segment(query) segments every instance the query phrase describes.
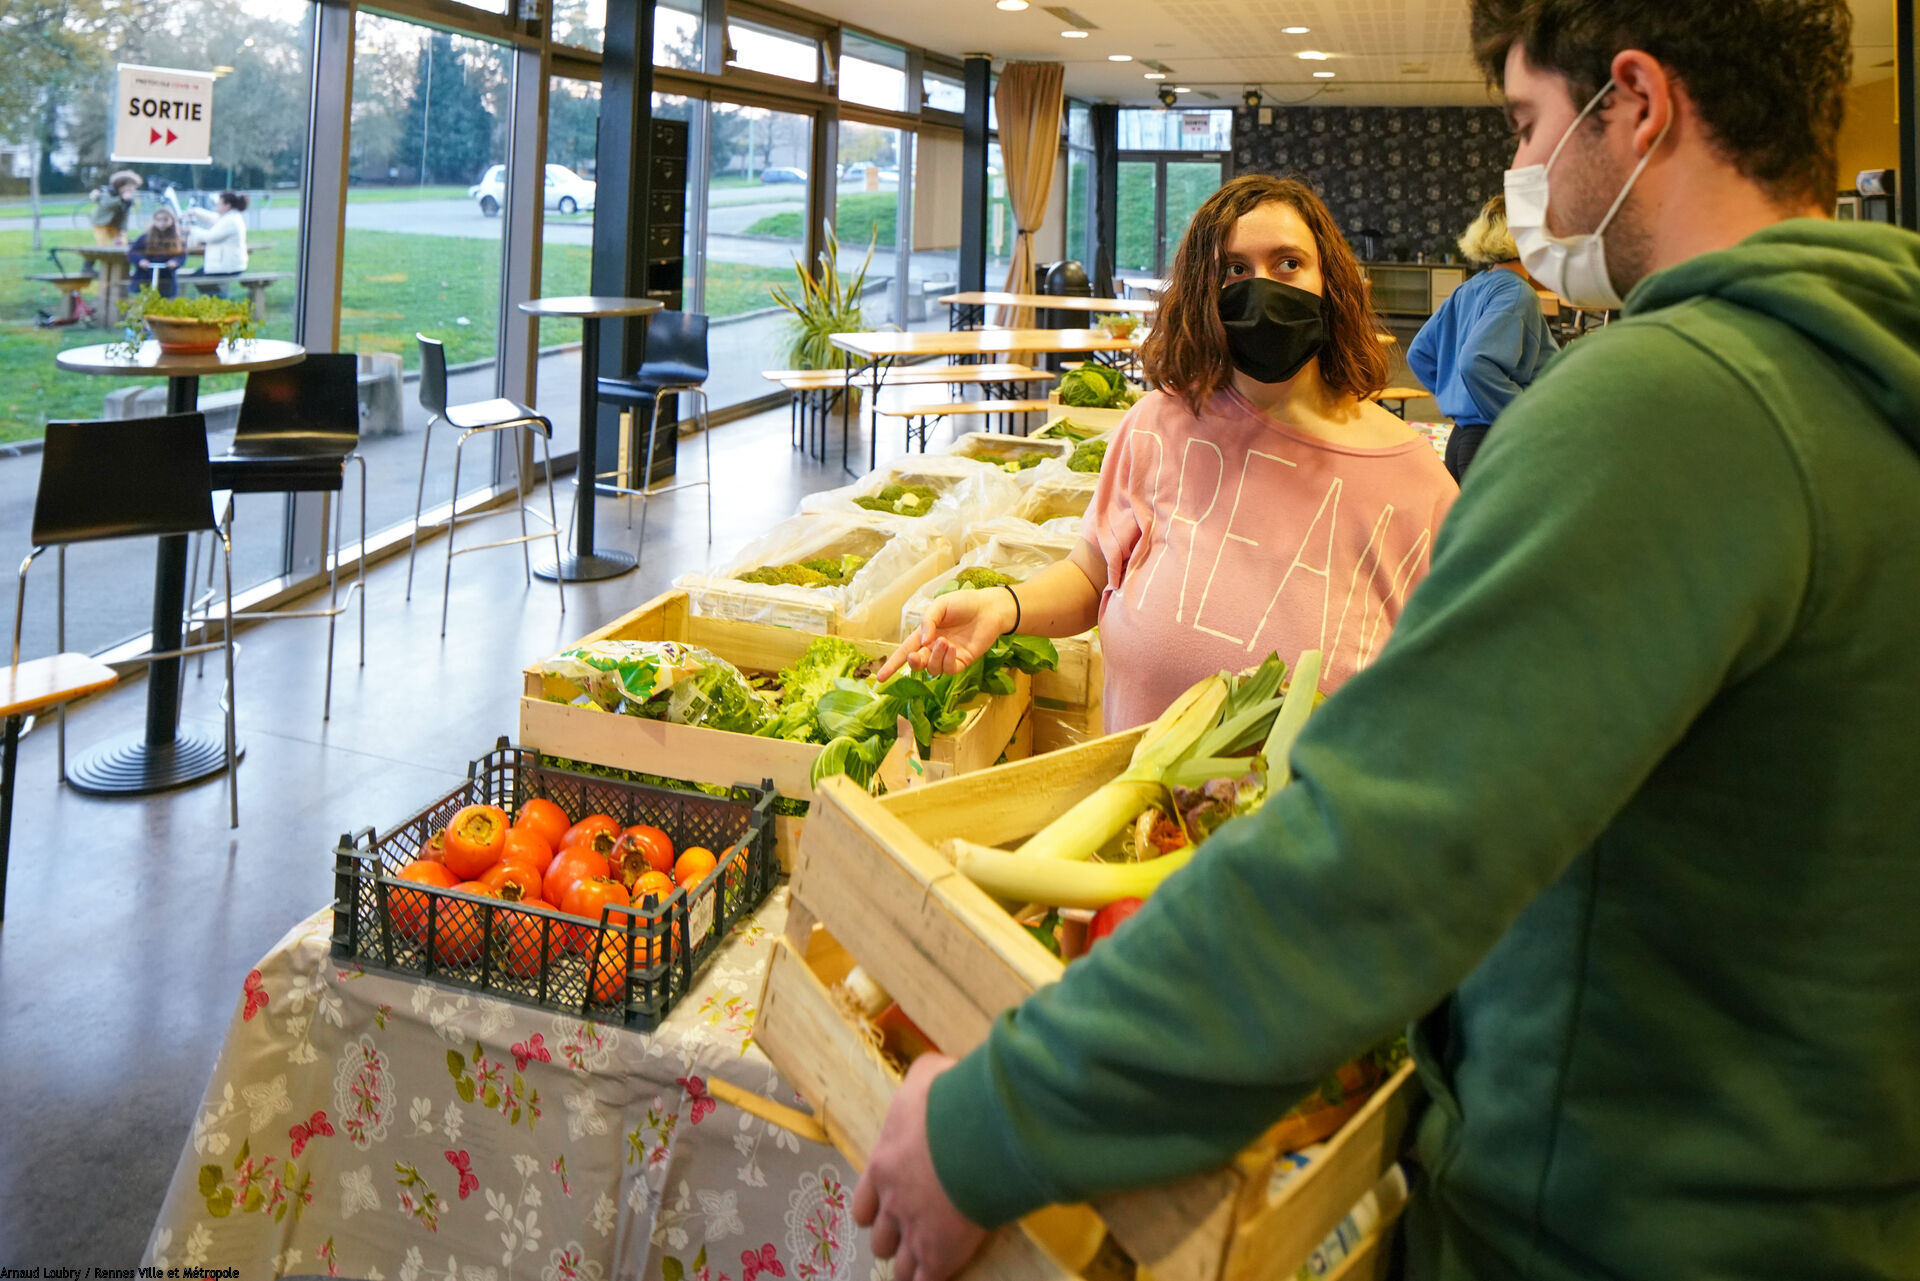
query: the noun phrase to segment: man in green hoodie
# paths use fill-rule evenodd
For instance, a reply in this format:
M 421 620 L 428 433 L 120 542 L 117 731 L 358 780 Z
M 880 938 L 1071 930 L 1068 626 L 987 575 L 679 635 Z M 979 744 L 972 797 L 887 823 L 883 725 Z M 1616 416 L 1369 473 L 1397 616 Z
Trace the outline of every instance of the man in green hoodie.
M 1730 1281 L 1857 1281 L 1920 1278 L 1920 417 L 1920 238 L 1892 228 L 1827 222 L 1851 36 L 1844 0 L 1472 0 L 1476 54 L 1504 91 L 1519 141 L 1510 184 L 1524 191 L 1551 159 L 1534 258 L 1576 293 L 1625 295 L 1623 320 L 1574 344 L 1503 415 L 1438 539 L 1432 566 L 1381 655 L 1312 719 L 1291 760 L 1296 780 L 1254 816 L 1227 826 L 1126 925 L 957 1062 L 925 1057 L 908 1073 L 855 1198 L 896 1281 L 942 1281 L 993 1227 L 1041 1206 L 1169 1180 L 1222 1164 L 1340 1064 L 1416 1020 L 1415 1050 L 1432 1103 L 1422 1119 L 1407 1273 L 1421 1281 L 1653 1277 Z

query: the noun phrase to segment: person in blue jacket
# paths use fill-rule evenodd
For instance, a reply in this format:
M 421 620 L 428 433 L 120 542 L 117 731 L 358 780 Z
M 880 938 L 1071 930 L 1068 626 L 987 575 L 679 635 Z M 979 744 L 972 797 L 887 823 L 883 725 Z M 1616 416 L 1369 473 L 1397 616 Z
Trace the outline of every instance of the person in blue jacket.
M 1519 252 L 1508 229 L 1504 194 L 1493 197 L 1457 243 L 1469 262 L 1487 267 L 1455 291 L 1421 329 L 1406 352 L 1409 367 L 1422 384 L 1433 391 L 1442 413 L 1455 422 L 1445 455 L 1446 466 L 1459 483 L 1496 417 L 1534 379 L 1557 348 L 1543 316 L 1532 282 L 1519 261 Z

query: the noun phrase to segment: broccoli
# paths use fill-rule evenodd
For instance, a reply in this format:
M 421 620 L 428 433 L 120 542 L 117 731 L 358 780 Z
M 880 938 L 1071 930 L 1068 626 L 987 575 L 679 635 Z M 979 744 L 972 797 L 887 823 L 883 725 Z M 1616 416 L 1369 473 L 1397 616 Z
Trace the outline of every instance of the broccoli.
M 904 516 L 918 517 L 926 515 L 930 511 L 939 496 L 935 490 L 925 485 L 904 485 L 896 482 L 888 484 L 875 495 L 853 499 L 855 504 L 864 509 Z
M 855 554 L 847 554 L 836 558 L 812 558 L 801 561 L 800 565 L 823 575 L 837 585 L 847 583 L 866 562 L 866 557 Z
M 1103 439 L 1084 442 L 1077 446 L 1067 463 L 1069 470 L 1082 473 L 1098 473 L 1102 468 L 1109 441 Z
M 961 570 L 956 577 L 956 582 L 960 588 L 974 590 L 1000 586 L 1011 586 L 1022 580 L 983 566 L 976 566 Z
M 811 641 L 802 656 L 778 675 L 781 689 L 778 714 L 760 731 L 761 735 L 799 742 L 814 741 L 818 732 L 816 709 L 819 698 L 833 688 L 835 680 L 852 677 L 868 660 L 863 652 L 842 638 L 818 637 Z
M 817 558 L 776 566 L 763 566 L 737 576 L 737 581 L 768 585 L 788 585 L 813 588 L 844 585 L 865 563 L 865 557 L 850 554 L 837 558 Z
M 998 464 L 1005 471 L 1014 475 L 1037 466 L 1043 461 L 1047 455 L 1036 453 L 1026 453 L 1016 457 L 1007 459 Z

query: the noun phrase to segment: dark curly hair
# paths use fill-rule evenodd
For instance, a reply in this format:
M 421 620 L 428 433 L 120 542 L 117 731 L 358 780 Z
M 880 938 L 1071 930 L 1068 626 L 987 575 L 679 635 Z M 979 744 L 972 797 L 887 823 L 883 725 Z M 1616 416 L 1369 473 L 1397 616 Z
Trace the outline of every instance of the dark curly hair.
M 1382 329 L 1368 299 L 1366 283 L 1354 255 L 1322 199 L 1302 180 L 1247 173 L 1232 179 L 1210 195 L 1193 216 L 1174 259 L 1153 327 L 1142 347 L 1143 366 L 1151 382 L 1179 396 L 1197 416 L 1208 399 L 1231 381 L 1233 367 L 1225 329 L 1219 314 L 1219 294 L 1225 282 L 1225 247 L 1237 220 L 1266 203 L 1291 205 L 1311 230 L 1320 257 L 1327 339 L 1318 354 L 1321 378 L 1329 388 L 1365 399 L 1386 387 L 1390 368 L 1376 336 Z
M 1522 43 L 1530 65 L 1565 76 L 1577 104 L 1591 98 L 1608 80 L 1613 57 L 1632 48 L 1651 55 L 1685 86 L 1708 131 L 1739 172 L 1780 202 L 1810 200 L 1827 206 L 1838 190 L 1837 145 L 1851 73 L 1851 13 L 1845 0 L 1712 0 L 1708 3 L 1676 3 L 1672 0 L 1472 0 L 1471 32 L 1476 60 L 1491 83 L 1501 84 L 1510 47 Z

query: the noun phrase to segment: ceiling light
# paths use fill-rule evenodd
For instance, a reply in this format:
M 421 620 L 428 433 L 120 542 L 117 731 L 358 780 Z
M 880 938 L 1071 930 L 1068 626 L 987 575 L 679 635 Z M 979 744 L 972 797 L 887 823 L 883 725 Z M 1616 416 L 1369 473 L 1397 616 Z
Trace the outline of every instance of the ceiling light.
M 1069 29 L 1061 31 L 1062 37 L 1072 39 L 1083 39 L 1088 37 L 1090 33 L 1088 31 L 1080 29 Z
M 1122 53 L 1120 54 L 1109 54 L 1107 60 L 1111 62 L 1122 63 L 1133 61 L 1133 57 L 1129 54 Z
M 1145 79 L 1153 81 L 1164 81 L 1167 77 L 1167 73 L 1163 72 L 1148 72 L 1143 75 Z
M 1336 76 L 1335 72 L 1329 70 L 1327 71 L 1317 71 L 1313 73 L 1315 78 L 1330 79 Z
M 1332 59 L 1332 54 L 1320 51 L 1308 50 L 1297 53 L 1296 57 L 1303 60 L 1316 61 L 1324 61 Z
M 1243 92 L 1243 102 L 1249 108 L 1257 108 L 1261 105 L 1262 97 L 1260 90 L 1256 87 L 1250 87 Z
M 1157 96 L 1163 107 L 1171 108 L 1176 100 L 1176 91 L 1162 86 Z
M 1177 94 L 1191 93 L 1191 89 L 1185 86 L 1174 87 L 1173 92 Z
M 996 9 L 1012 12 L 1028 9 L 1029 0 L 996 0 Z
M 1282 28 L 1282 34 L 1295 35 L 1309 34 L 1310 28 L 1303 26 L 1290 26 Z

